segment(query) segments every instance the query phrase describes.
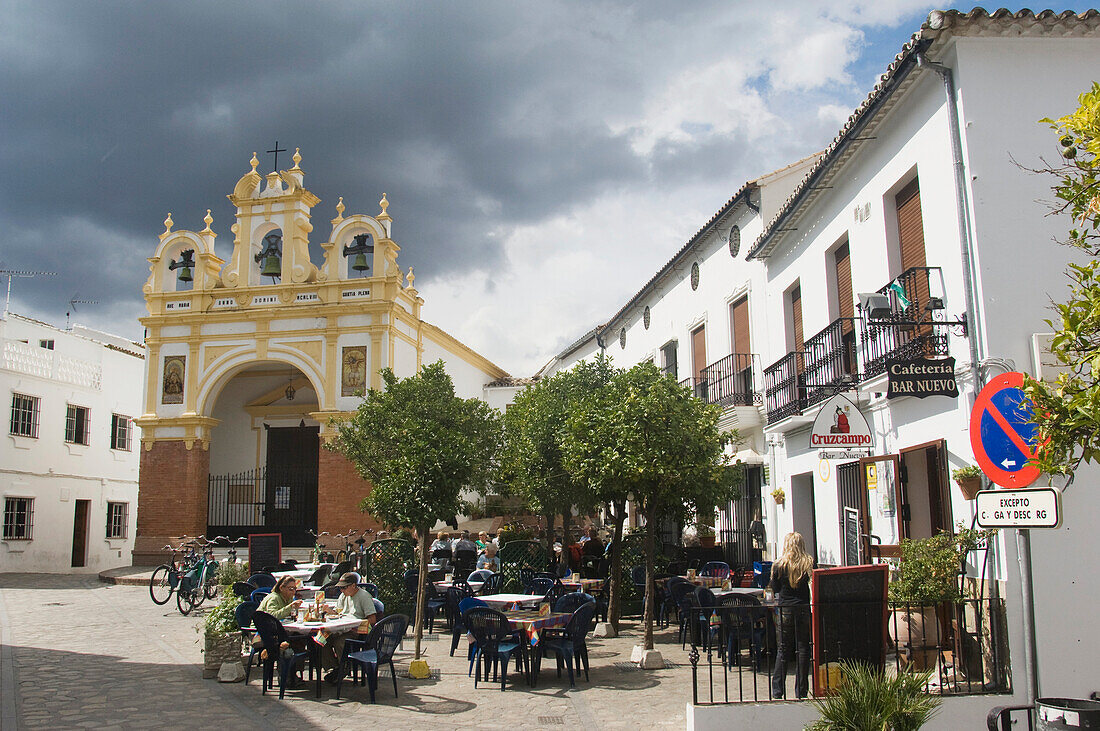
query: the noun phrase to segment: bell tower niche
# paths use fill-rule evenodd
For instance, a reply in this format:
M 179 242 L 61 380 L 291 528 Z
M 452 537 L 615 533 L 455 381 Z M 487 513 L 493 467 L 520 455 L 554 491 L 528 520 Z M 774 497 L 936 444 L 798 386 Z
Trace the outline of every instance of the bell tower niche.
M 320 199 L 303 187 L 304 173 L 300 167 L 301 152 L 297 149 L 292 159 L 295 167 L 285 171 L 273 171 L 262 177 L 257 171 L 259 163 L 254 152 L 250 164 L 252 169 L 241 178 L 228 198 L 237 207 L 236 222 L 232 227 L 234 238 L 232 255 L 222 273 L 222 285 L 230 289 L 277 284 L 301 284 L 317 282 L 319 269 L 309 259 L 308 237 L 312 229 L 311 208 L 319 203 Z

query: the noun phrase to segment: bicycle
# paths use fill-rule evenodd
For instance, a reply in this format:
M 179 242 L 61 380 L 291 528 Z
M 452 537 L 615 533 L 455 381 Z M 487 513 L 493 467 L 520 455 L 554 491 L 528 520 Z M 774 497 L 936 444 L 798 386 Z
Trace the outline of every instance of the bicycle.
M 358 531 L 354 529 L 345 534 L 336 534 L 334 537 L 344 542 L 344 548 L 338 551 L 336 555 L 337 563 L 341 563 L 352 560 L 356 550 L 353 545 L 351 539 Z
M 213 600 L 217 594 L 218 587 L 216 578 L 218 563 L 213 554 L 214 541 L 206 540 L 204 536 L 204 541 L 201 555 L 196 562 L 190 569 L 180 576 L 176 592 L 178 610 L 185 616 L 207 599 Z
M 180 576 L 185 572 L 189 570 L 196 560 L 195 550 L 195 540 L 184 535 L 180 544 L 174 547 L 169 544 L 164 546 L 161 550 L 172 551 L 172 556 L 169 563 L 162 564 L 155 568 L 150 579 L 149 588 L 151 599 L 156 605 L 165 605 L 178 588 Z M 177 559 L 177 554 L 181 554 Z
M 321 536 L 330 536 L 331 534 L 327 531 L 319 533 L 311 530 L 306 531 L 315 538 L 315 544 L 314 549 L 311 555 L 311 562 L 316 563 L 324 563 L 327 561 L 332 561 L 335 557 L 330 554 L 325 552 L 326 544 L 320 542 Z

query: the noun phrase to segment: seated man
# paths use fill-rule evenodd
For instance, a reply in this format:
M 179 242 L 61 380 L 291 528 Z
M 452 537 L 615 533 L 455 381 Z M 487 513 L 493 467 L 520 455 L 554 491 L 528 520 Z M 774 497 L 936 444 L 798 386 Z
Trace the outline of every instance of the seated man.
M 354 617 L 363 621 L 358 628 L 329 636 L 322 652 L 322 666 L 331 669 L 324 679 L 332 685 L 336 682 L 339 669 L 339 660 L 342 656 L 344 642 L 355 633 L 367 633 L 372 625 L 377 621 L 376 607 L 372 595 L 358 586 L 359 575 L 353 572 L 343 574 L 336 585 L 341 593 L 337 600 L 335 614 Z M 326 610 L 326 614 L 332 614 L 331 610 Z
M 592 556 L 601 557 L 604 553 L 604 546 L 597 533 L 596 528 L 589 528 L 586 535 L 581 542 L 583 556 Z
M 470 537 L 469 531 L 464 531 L 460 538 L 453 542 L 452 547 L 453 552 L 456 556 L 458 551 L 470 551 L 476 554 L 480 548 L 478 546 Z
M 496 555 L 497 551 L 497 547 L 490 542 L 485 547 L 485 552 L 478 558 L 476 566 L 477 570 L 487 569 L 496 573 L 500 572 L 500 559 Z

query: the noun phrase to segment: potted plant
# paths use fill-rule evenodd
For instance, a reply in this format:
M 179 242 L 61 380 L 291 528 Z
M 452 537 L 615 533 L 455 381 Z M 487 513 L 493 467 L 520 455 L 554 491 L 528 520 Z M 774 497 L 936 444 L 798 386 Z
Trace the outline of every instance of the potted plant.
M 716 540 L 715 533 L 713 526 L 705 524 L 699 524 L 697 527 L 697 536 L 701 547 L 706 548 L 714 548 Z
M 203 679 L 216 678 L 222 664 L 226 662 L 239 662 L 241 658 L 241 637 L 235 614 L 237 608 L 244 600 L 229 591 L 223 591 L 221 601 L 207 613 L 197 630 L 202 632 L 204 640 L 204 656 Z
M 900 546 L 901 555 L 897 570 L 888 588 L 893 615 L 890 621 L 890 636 L 899 651 L 907 650 L 911 669 L 922 670 L 935 665 L 939 650 L 949 631 L 953 604 L 960 602 L 963 597 L 960 580 L 962 563 L 966 554 L 976 549 L 995 532 L 961 528 L 955 535 L 945 531 L 926 539 L 903 539 Z
M 777 505 L 783 505 L 785 501 L 785 491 L 781 487 L 777 487 L 771 491 L 771 495 L 773 499 Z
M 888 673 L 861 662 L 846 660 L 840 662 L 840 675 L 842 680 L 829 695 L 812 701 L 822 718 L 805 727 L 805 731 L 824 731 L 841 728 L 906 729 L 919 729 L 933 717 L 942 701 L 940 697 L 926 691 L 932 673 Z
M 982 474 L 981 470 L 977 466 L 971 465 L 966 465 L 953 471 L 951 475 L 960 488 L 966 500 L 973 500 L 982 486 L 981 480 Z

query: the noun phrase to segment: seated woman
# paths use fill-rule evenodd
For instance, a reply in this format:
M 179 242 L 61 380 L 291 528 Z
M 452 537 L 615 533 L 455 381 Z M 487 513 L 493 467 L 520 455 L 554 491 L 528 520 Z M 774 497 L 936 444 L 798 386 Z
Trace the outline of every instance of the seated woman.
M 476 542 L 477 547 L 479 552 L 484 552 L 486 546 L 491 544 L 491 541 L 486 531 L 481 531 L 478 535 L 478 539 Z
M 477 570 L 488 569 L 496 573 L 500 571 L 500 559 L 496 555 L 497 551 L 497 547 L 490 542 L 485 547 L 484 553 L 478 558 L 476 566 Z
M 298 587 L 298 580 L 291 576 L 284 576 L 278 580 L 270 593 L 266 595 L 257 609 L 281 620 L 290 617 L 298 608 L 302 604 L 301 600 L 295 599 L 295 594 Z

